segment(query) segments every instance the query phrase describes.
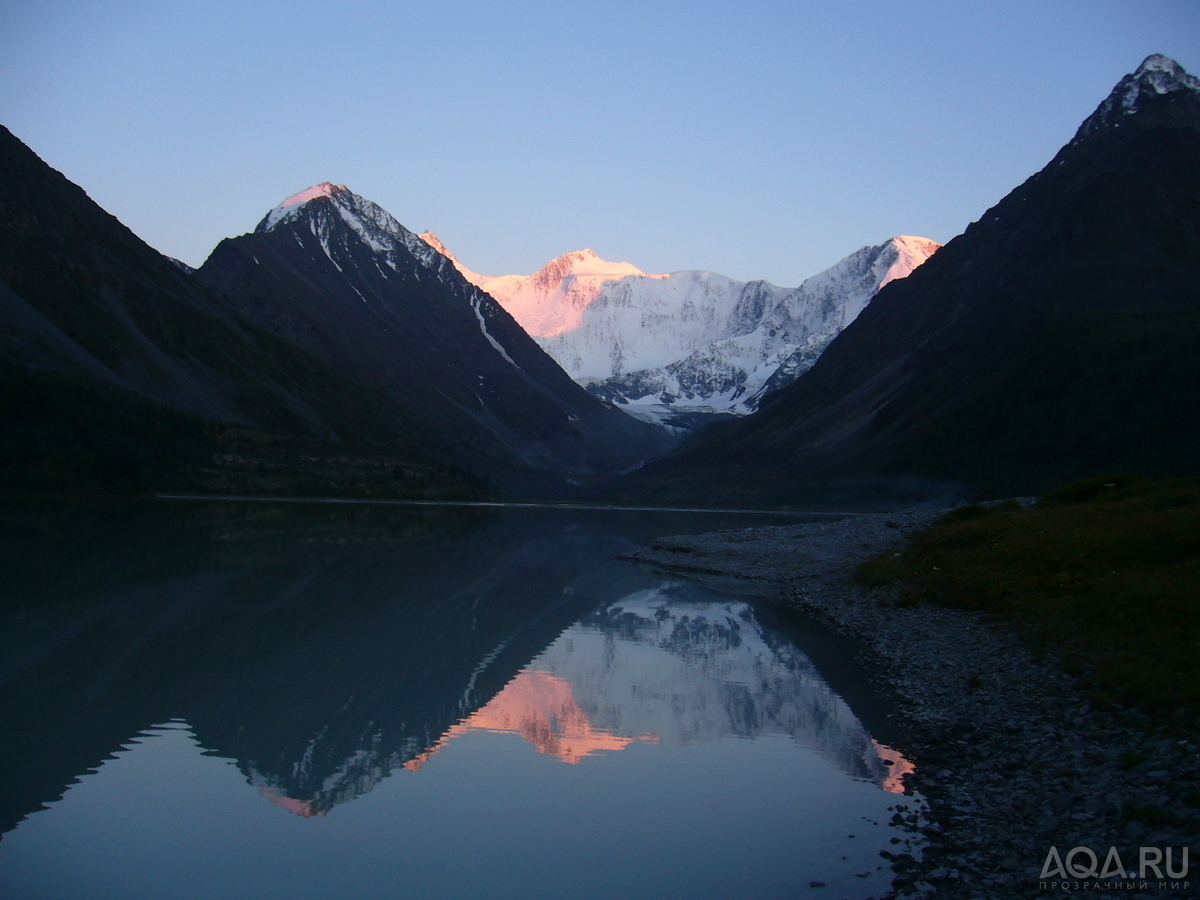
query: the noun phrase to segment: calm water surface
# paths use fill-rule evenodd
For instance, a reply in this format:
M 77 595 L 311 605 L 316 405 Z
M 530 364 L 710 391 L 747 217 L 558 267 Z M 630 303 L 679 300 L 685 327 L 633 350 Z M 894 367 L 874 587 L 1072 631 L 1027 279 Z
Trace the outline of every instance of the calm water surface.
M 814 629 L 776 623 L 770 605 L 703 588 L 614 559 L 657 535 L 780 522 L 778 518 L 543 510 L 329 507 L 269 504 L 165 503 L 147 507 L 5 509 L 0 530 L 0 723 L 6 788 L 0 799 L 0 895 L 9 898 L 573 898 L 861 898 L 885 892 L 891 877 L 878 852 L 893 849 L 892 807 L 914 803 L 893 791 L 906 762 L 890 749 L 880 710 L 837 640 Z

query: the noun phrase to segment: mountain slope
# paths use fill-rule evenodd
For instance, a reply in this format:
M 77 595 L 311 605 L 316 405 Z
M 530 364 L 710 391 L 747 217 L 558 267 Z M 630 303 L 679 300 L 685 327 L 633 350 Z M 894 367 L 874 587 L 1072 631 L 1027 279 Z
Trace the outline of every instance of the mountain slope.
M 888 485 L 914 499 L 942 487 L 976 494 L 1038 491 L 1058 481 L 1119 469 L 1166 475 L 1196 471 L 1200 421 L 1200 148 L 1200 82 L 1163 57 L 1153 56 L 1122 82 L 1045 168 L 1018 187 L 910 277 L 887 286 L 796 384 L 772 396 L 755 416 L 710 431 L 641 476 L 628 490 L 715 498 L 708 486 L 720 472 L 729 497 L 780 501 L 843 489 L 864 498 Z
M 314 361 L 232 315 L 179 269 L 92 202 L 82 190 L 45 164 L 7 130 L 0 128 L 0 277 L 0 355 L 32 371 L 58 373 L 204 417 L 237 424 L 282 427 L 328 435 L 334 428 L 316 410 L 317 399 L 293 388 L 313 369 Z
M 940 246 L 924 238 L 898 237 L 878 247 L 866 247 L 796 288 L 782 288 L 762 281 L 742 282 L 709 272 L 692 271 L 649 275 L 626 263 L 607 262 L 588 249 L 560 256 L 530 276 L 483 277 L 466 268 L 434 235 L 428 232 L 421 237 L 450 259 L 468 280 L 492 294 L 564 369 L 596 396 L 616 404 L 641 420 L 684 426 L 714 415 L 743 415 L 754 410 L 765 393 L 787 384 L 810 365 L 832 338 L 862 310 L 883 283 L 907 276 Z
M 241 431 L 222 437 L 228 425 L 275 434 L 281 456 L 315 445 L 387 447 L 393 462 L 433 471 L 403 409 L 373 390 L 355 385 L 305 351 L 233 313 L 177 264 L 152 249 L 5 129 L 0 132 L 0 490 L 61 491 L 248 488 L 245 466 L 260 463 L 255 450 L 228 446 L 241 440 Z M 215 457 L 235 455 L 213 470 Z
M 221 242 L 195 276 L 251 321 L 302 347 L 353 381 L 372 387 L 402 409 L 432 451 L 514 485 L 537 481 L 536 469 L 573 479 L 629 467 L 666 449 L 664 436 L 585 393 L 554 363 L 493 299 L 467 282 L 448 260 L 374 204 L 339 185 L 322 184 L 287 199 L 265 217 L 253 233 Z

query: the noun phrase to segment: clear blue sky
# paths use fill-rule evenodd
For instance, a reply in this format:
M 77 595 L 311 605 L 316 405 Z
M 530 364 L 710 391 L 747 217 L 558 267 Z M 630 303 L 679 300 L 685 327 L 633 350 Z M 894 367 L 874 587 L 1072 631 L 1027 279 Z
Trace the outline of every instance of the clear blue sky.
M 1049 159 L 1120 78 L 1156 51 L 1200 75 L 1200 3 L 1195 0 L 948 0 L 944 2 L 599 2 L 577 6 L 556 2 L 220 2 L 180 4 L 130 0 L 8 0 L 0 6 L 0 121 L 155 248 L 198 265 L 222 237 L 244 233 L 284 197 L 319 181 L 337 181 L 378 202 L 412 230 L 433 229 L 470 268 L 490 274 L 527 273 L 560 253 L 585 247 L 653 272 L 699 268 L 792 286 L 860 247 L 904 232 L 946 241 Z

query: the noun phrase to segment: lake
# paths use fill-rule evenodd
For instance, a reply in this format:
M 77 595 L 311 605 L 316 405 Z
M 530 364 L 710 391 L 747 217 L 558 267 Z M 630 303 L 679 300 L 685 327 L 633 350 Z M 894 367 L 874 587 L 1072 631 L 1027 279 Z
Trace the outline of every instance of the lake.
M 798 521 L 779 516 L 582 510 L 165 501 L 111 506 L 7 506 L 0 525 L 0 752 L 7 785 L 0 801 L 0 896 L 28 898 L 326 898 L 863 898 L 887 892 L 892 874 L 879 852 L 903 850 L 908 835 L 888 822 L 918 805 L 896 791 L 907 762 L 889 746 L 887 711 L 853 663 L 848 642 L 782 612 L 773 600 L 731 594 L 615 559 L 659 535 Z

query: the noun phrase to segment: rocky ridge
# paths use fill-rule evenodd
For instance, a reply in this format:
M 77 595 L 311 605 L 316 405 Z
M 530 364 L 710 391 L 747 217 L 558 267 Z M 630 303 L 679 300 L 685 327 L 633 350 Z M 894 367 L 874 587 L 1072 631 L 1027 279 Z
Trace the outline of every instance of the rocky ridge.
M 856 565 L 876 553 L 904 547 L 907 534 L 929 525 L 944 509 L 845 517 L 839 521 L 663 538 L 626 558 L 696 577 L 752 579 L 779 587 L 795 607 L 858 639 L 863 663 L 896 704 L 904 751 L 917 765 L 904 784 L 920 803 L 896 806 L 896 820 L 913 832 L 914 850 L 903 844 L 889 858 L 895 873 L 892 895 L 949 898 L 1060 897 L 1065 889 L 1098 900 L 1111 897 L 1195 897 L 1200 890 L 1200 773 L 1197 768 L 1200 740 L 1193 730 L 1157 725 L 1136 709 L 1093 706 L 1087 694 L 1054 656 L 1039 657 L 1014 634 L 979 614 L 927 604 L 900 606 L 895 588 L 864 589 L 852 580 Z M 1138 877 L 1140 848 L 1172 848 L 1173 878 L 1162 864 L 1162 877 Z M 1092 876 L 1092 859 L 1083 850 L 1071 860 L 1081 877 L 1066 868 L 1067 854 L 1078 846 L 1097 854 Z M 1108 858 L 1114 846 L 1128 878 L 1121 879 Z M 1053 846 L 1064 863 L 1060 874 L 1049 854 Z

